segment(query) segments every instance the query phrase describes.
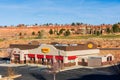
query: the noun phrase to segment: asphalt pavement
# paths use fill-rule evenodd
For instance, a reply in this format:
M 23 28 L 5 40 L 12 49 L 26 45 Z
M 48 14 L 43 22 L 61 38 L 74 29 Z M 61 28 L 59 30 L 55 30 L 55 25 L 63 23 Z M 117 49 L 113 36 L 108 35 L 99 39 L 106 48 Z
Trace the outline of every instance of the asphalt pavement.
M 106 68 L 97 68 L 93 69 L 87 68 L 80 68 L 69 70 L 63 71 L 59 71 L 61 72 L 56 73 L 56 80 L 120 80 L 120 76 L 119 75 L 113 67 L 108 67 Z M 34 66 L 22 65 L 24 66 L 18 66 L 12 67 L 12 68 L 16 74 L 20 74 L 23 76 L 15 79 L 16 80 L 53 80 L 53 73 L 50 73 L 48 70 L 48 69 L 42 67 Z M 4 76 L 8 75 L 7 74 L 7 69 L 9 68 L 1 66 L 0 69 L 0 74 Z

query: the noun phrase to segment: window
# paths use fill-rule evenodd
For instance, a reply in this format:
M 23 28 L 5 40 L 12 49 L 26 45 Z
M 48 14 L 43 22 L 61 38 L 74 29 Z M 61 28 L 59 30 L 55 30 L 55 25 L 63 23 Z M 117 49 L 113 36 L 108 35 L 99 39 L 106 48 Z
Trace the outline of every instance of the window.
M 85 62 L 85 59 L 83 57 L 81 61 L 84 62 Z
M 74 60 L 69 60 L 70 63 L 74 63 L 76 61 Z
M 71 63 L 74 63 L 75 61 L 76 60 L 71 60 Z
M 112 56 L 108 56 L 107 59 L 107 61 L 112 61 Z

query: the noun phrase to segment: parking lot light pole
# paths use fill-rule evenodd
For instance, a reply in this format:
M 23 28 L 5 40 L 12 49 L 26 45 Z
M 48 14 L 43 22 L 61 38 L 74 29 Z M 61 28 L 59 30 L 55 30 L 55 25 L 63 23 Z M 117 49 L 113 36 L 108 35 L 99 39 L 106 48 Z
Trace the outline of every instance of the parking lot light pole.
M 56 80 L 56 72 L 53 72 L 53 80 Z

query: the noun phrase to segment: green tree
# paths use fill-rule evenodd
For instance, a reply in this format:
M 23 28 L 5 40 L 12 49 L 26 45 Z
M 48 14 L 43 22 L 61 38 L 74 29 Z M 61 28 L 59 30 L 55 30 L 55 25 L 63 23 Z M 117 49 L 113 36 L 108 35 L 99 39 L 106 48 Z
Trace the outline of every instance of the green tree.
M 38 31 L 38 34 L 40 34 L 40 31 Z
M 81 24 L 78 22 L 75 24 L 79 26 Z
M 65 29 L 60 29 L 59 34 L 60 35 L 64 33 L 62 32 L 66 30 Z
M 118 24 L 114 24 L 112 27 L 112 31 L 115 33 L 119 32 L 119 25 Z
M 95 29 L 93 33 L 94 34 L 96 35 L 97 31 Z
M 60 34 L 61 33 L 57 33 L 58 37 Z
M 72 26 L 75 26 L 76 24 L 74 22 L 70 25 Z
M 101 35 L 100 34 L 99 30 L 98 32 L 97 30 L 97 36 Z
M 101 31 L 100 29 L 100 35 L 104 34 L 103 33 L 102 29 Z
M 36 26 L 39 24 L 35 23 L 35 27 Z
M 8 26 L 5 25 L 4 27 L 6 28 Z
M 44 26 L 49 26 L 49 23 L 45 23 L 47 24 L 44 24 Z
M 52 35 L 53 34 L 53 30 L 51 29 L 50 28 L 49 34 Z
M 73 29 L 72 27 L 71 31 L 75 31 L 74 27 Z
M 90 29 L 90 33 L 88 34 L 92 34 L 92 29 Z
M 35 35 L 35 32 L 33 30 L 32 35 Z
M 65 30 L 64 36 L 69 36 L 70 35 L 70 31 L 68 29 L 66 32 Z
M 42 31 L 38 31 L 38 34 L 37 39 L 42 39 L 44 35 L 44 30 L 40 30 Z
M 107 28 L 106 31 L 108 34 L 111 33 L 111 29 L 109 28 Z
M 19 36 L 22 36 L 22 33 L 20 31 Z

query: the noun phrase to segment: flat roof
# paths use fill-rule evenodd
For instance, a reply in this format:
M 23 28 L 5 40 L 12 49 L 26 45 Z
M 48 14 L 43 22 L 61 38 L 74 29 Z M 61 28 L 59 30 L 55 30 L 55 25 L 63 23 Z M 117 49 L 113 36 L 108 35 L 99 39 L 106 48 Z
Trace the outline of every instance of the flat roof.
M 8 47 L 13 48 L 18 48 L 22 50 L 31 49 L 37 48 L 41 45 L 37 45 L 27 44 L 10 44 L 10 46 Z
M 88 48 L 88 44 L 54 44 L 53 46 L 57 49 L 67 51 L 81 50 L 93 49 L 97 49 L 97 47 L 94 43 L 92 48 Z M 37 48 L 41 45 L 37 44 L 39 45 L 33 44 L 10 44 L 10 46 L 8 47 L 13 48 L 18 48 L 22 50 L 32 49 Z M 52 45 L 52 44 L 51 43 L 51 45 Z
M 120 48 L 98 48 L 101 50 L 120 50 Z

